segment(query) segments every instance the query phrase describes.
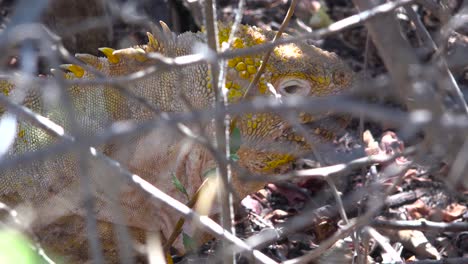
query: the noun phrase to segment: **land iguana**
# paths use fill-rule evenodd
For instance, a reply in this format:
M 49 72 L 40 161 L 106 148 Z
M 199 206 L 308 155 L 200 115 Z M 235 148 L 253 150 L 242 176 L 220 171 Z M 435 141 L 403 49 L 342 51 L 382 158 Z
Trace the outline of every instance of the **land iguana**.
M 60 254 L 74 256 L 71 260 L 87 260 L 85 226 L 80 190 L 78 151 L 72 151 L 62 155 L 52 155 L 28 165 L 0 171 L 0 201 L 15 206 L 19 210 L 33 208 L 32 224 L 42 243 Z M 216 166 L 213 158 L 203 146 L 185 138 L 168 125 L 133 137 L 125 142 L 108 141 L 96 148 L 180 201 L 187 202 L 187 197 L 173 182 L 175 176 L 191 198 L 202 183 L 204 173 Z M 71 104 L 65 105 L 54 97 L 53 85 L 57 86 L 57 79 L 51 76 L 44 79 L 43 86 L 34 85 L 19 90 L 14 77 L 0 81 L 0 94 L 33 110 L 70 131 L 73 126 L 66 114 L 66 107 L 72 108 L 81 135 L 90 136 L 103 132 L 114 122 L 128 120 L 148 120 L 157 116 L 154 112 L 142 106 L 110 85 L 103 84 L 73 84 L 66 88 Z M 278 46 L 273 49 L 265 71 L 253 91 L 253 97 L 303 96 L 318 97 L 342 93 L 353 85 L 354 74 L 337 55 L 300 42 Z M 99 234 L 105 254 L 111 259 L 117 255 L 113 241 L 113 223 L 125 223 L 140 240 L 147 231 L 160 232 L 166 239 L 170 234 L 179 216 L 169 208 L 151 202 L 134 188 L 121 183 L 112 171 L 93 159 L 87 159 L 86 175 L 90 177 L 95 200 L 94 211 L 99 223 Z M 233 117 L 233 125 L 240 133 L 241 143 L 237 153 L 239 166 L 252 173 L 265 175 L 289 172 L 295 160 L 303 154 L 309 152 L 316 142 L 309 142 L 278 114 L 252 112 Z M 129 92 L 144 99 L 162 112 L 182 112 L 213 107 L 216 92 L 211 88 L 209 68 L 205 62 L 165 71 L 157 71 L 123 84 Z M 101 48 L 106 57 L 98 57 L 87 54 L 75 54 L 77 58 L 109 78 L 120 77 L 142 70 L 155 63 L 146 54 L 158 53 L 171 58 L 194 53 L 195 43 L 206 43 L 205 33 L 184 33 L 177 36 L 165 27 L 156 34 L 147 33 L 149 42 L 145 45 L 117 50 Z M 264 52 L 227 60 L 226 85 L 229 103 L 234 104 L 243 100 L 246 89 L 259 69 Z M 23 120 L 18 120 L 16 139 L 5 159 L 47 147 L 61 141 Z M 263 30 L 253 26 L 240 25 L 230 48 L 241 49 L 271 41 L 276 32 Z M 69 71 L 63 74 L 64 82 L 76 80 L 96 80 L 96 75 L 75 63 L 62 66 Z M 234 179 L 234 188 L 241 196 L 260 188 L 262 184 L 246 184 Z M 310 131 L 316 136 L 329 140 L 333 135 L 332 128 L 317 124 Z M 232 25 L 218 23 L 219 44 L 227 42 Z M 213 136 L 212 124 L 194 124 L 185 124 L 198 132 Z M 321 118 L 304 112 L 296 115 L 301 124 L 311 124 Z M 113 214 L 115 201 L 121 205 L 123 216 Z M 9 111 L 2 107 L 0 114 Z

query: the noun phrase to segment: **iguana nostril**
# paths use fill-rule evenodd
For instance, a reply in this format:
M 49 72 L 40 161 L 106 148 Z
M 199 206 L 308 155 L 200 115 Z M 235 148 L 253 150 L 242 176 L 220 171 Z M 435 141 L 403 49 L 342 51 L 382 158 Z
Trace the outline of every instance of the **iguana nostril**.
M 343 70 L 339 69 L 341 70 L 334 71 L 332 76 L 333 78 L 333 82 L 338 85 L 343 85 L 348 83 L 352 77 L 348 73 Z

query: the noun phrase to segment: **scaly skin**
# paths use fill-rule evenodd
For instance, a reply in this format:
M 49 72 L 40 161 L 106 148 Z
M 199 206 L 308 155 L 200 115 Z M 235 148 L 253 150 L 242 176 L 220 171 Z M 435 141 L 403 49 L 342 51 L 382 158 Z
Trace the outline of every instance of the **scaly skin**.
M 51 157 L 42 163 L 36 163 L 26 167 L 1 172 L 0 199 L 5 202 L 17 205 L 21 208 L 32 205 L 37 215 L 33 223 L 42 241 L 60 254 L 67 255 L 82 252 L 71 260 L 82 261 L 86 259 L 83 243 L 86 237 L 82 217 L 84 211 L 79 205 L 79 167 L 75 152 L 58 157 Z M 203 147 L 189 142 L 169 128 L 161 128 L 152 132 L 143 134 L 124 142 L 108 142 L 98 148 L 176 199 L 186 202 L 187 198 L 172 184 L 172 177 L 176 176 L 185 187 L 191 197 L 202 183 L 203 174 L 214 166 L 213 160 Z M 340 93 L 352 85 L 354 75 L 336 55 L 305 44 L 289 44 L 275 48 L 259 83 L 254 89 L 254 96 L 273 96 L 267 85 L 271 84 L 279 95 L 323 96 Z M 121 185 L 116 176 L 104 166 L 93 160 L 88 160 L 86 174 L 91 177 L 96 201 L 95 210 L 99 223 L 99 231 L 107 257 L 112 261 L 116 258 L 115 246 L 112 242 L 112 223 L 125 223 L 135 231 L 136 237 L 142 239 L 145 231 L 160 232 L 167 238 L 171 232 L 178 216 L 167 208 L 150 202 L 134 188 Z M 242 143 L 238 151 L 239 164 L 250 171 L 259 174 L 281 173 L 290 170 L 292 161 L 312 148 L 300 135 L 296 134 L 290 125 L 277 115 L 270 113 L 249 113 L 235 118 L 241 135 Z M 214 101 L 214 92 L 210 85 L 210 75 L 206 63 L 150 75 L 126 85 L 131 92 L 144 98 L 162 111 L 178 112 L 211 107 Z M 139 106 L 113 88 L 103 85 L 76 85 L 68 88 L 79 127 L 86 136 L 101 132 L 112 122 L 129 119 L 145 120 L 153 117 L 154 113 Z M 175 37 L 166 30 L 155 37 L 148 33 L 149 41 L 147 45 L 122 50 L 100 49 L 107 57 L 97 57 L 86 54 L 77 54 L 77 58 L 110 77 L 121 76 L 143 69 L 153 63 L 144 55 L 149 52 L 159 52 L 169 57 L 191 54 L 195 42 L 205 42 L 203 33 L 185 33 Z M 259 68 L 263 54 L 252 56 L 240 57 L 229 60 L 226 86 L 230 103 L 241 101 L 246 88 Z M 23 103 L 38 113 L 49 118 L 69 131 L 70 127 L 62 104 L 41 97 L 38 86 L 27 91 Z M 9 154 L 16 155 L 54 144 L 55 139 L 25 122 L 19 121 L 17 139 Z M 233 49 L 249 47 L 271 40 L 275 33 L 248 26 L 241 26 L 233 43 Z M 70 71 L 64 75 L 66 79 L 94 79 L 93 74 L 76 65 L 64 65 Z M 21 93 L 12 83 L 0 80 L 0 92 L 15 100 Z M 259 188 L 260 184 L 244 184 L 235 179 L 233 188 L 243 196 Z M 219 43 L 227 41 L 231 26 L 219 24 Z M 333 136 L 328 127 L 315 126 L 314 133 L 329 139 Z M 307 123 L 321 118 L 300 112 L 300 123 Z M 125 217 L 124 221 L 115 214 L 115 205 L 110 201 L 119 201 Z M 184 94 L 190 106 L 179 97 Z M 206 126 L 208 135 L 213 132 Z M 189 124 L 193 129 L 198 127 L 194 124 Z M 55 78 L 50 78 L 50 83 L 54 83 Z

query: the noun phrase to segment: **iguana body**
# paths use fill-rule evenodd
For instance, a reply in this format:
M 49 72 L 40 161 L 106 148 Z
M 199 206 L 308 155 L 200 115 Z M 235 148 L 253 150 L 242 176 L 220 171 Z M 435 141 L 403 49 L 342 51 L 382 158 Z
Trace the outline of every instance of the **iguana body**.
M 64 254 L 74 252 L 85 239 L 84 222 L 74 215 L 84 215 L 81 205 L 78 153 L 70 153 L 57 157 L 52 156 L 44 162 L 0 172 L 0 197 L 2 201 L 20 206 L 32 205 L 38 215 L 34 220 L 42 240 L 54 246 Z M 206 149 L 187 140 L 172 128 L 164 127 L 135 137 L 126 142 L 109 142 L 97 148 L 178 200 L 186 202 L 188 198 L 172 183 L 172 177 L 176 175 L 191 197 L 203 182 L 203 174 L 216 166 Z M 338 93 L 349 87 L 353 80 L 351 72 L 335 55 L 304 44 L 289 44 L 275 48 L 264 73 L 254 92 L 255 96 L 273 96 L 268 87 L 268 82 L 281 95 L 323 96 Z M 161 231 L 166 238 L 170 235 L 178 216 L 168 208 L 150 202 L 134 188 L 121 184 L 115 174 L 97 161 L 87 160 L 85 174 L 91 177 L 96 202 L 94 211 L 100 222 L 100 233 L 104 240 L 103 247 L 109 250 L 110 225 L 105 223 L 124 223 L 135 228 L 140 237 L 145 233 L 140 230 Z M 289 170 L 294 159 L 312 147 L 294 132 L 290 125 L 277 115 L 269 113 L 257 114 L 253 113 L 235 117 L 243 142 L 238 151 L 239 164 L 252 172 L 263 174 L 284 172 Z M 212 107 L 215 97 L 210 82 L 210 73 L 206 64 L 198 64 L 179 69 L 155 73 L 124 85 L 134 94 L 144 98 L 158 109 L 165 112 L 179 112 Z M 75 85 L 67 88 L 80 132 L 86 135 L 93 135 L 102 131 L 116 121 L 131 119 L 146 120 L 157 115 L 108 85 Z M 168 57 L 192 54 L 194 43 L 205 43 L 204 33 L 186 33 L 176 36 L 165 30 L 154 38 L 149 34 L 149 43 L 144 46 L 114 51 L 108 48 L 101 50 L 108 56 L 100 58 L 84 54 L 76 56 L 108 77 L 123 76 L 143 69 L 155 63 L 144 55 L 149 52 L 158 52 Z M 0 89 L 4 94 L 16 101 L 22 93 L 26 95 L 21 102 L 36 112 L 49 118 L 69 131 L 72 125 L 67 118 L 66 111 L 62 104 L 47 99 L 39 86 L 26 91 L 17 89 L 10 81 L 1 81 Z M 228 61 L 226 86 L 230 103 L 242 100 L 245 90 L 260 66 L 263 53 L 254 56 L 238 57 Z M 9 155 L 18 155 L 54 144 L 57 140 L 25 122 L 20 121 L 16 141 Z M 241 26 L 231 47 L 236 49 L 264 43 L 272 39 L 275 33 L 248 26 Z M 66 80 L 96 78 L 93 74 L 76 65 L 68 65 L 69 72 L 64 75 Z M 226 25 L 219 25 L 219 43 L 227 42 L 231 27 Z M 235 188 L 242 196 L 260 186 L 241 185 L 236 181 Z M 120 201 L 125 217 L 117 216 L 112 201 Z M 301 114 L 300 121 L 304 123 L 314 120 L 311 115 Z M 202 128 L 210 136 L 213 132 L 210 124 L 202 124 Z M 67 239 L 64 234 L 82 233 Z M 188 124 L 194 130 L 200 132 L 196 124 Z M 51 78 L 51 84 L 56 82 Z

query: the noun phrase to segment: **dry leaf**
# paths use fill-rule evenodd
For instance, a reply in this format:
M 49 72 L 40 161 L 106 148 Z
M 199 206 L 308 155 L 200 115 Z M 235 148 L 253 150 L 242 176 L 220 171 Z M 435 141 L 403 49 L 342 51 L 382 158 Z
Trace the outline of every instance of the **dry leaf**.
M 396 233 L 397 237 L 396 236 L 395 240 L 401 242 L 405 248 L 415 253 L 419 259 L 430 258 L 439 260 L 441 257 L 439 253 L 436 248 L 432 245 L 421 231 L 415 230 L 401 230 Z
M 421 199 L 417 199 L 413 204 L 405 206 L 407 212 L 410 219 L 416 220 L 422 218 L 427 218 L 427 217 L 431 211 L 431 207 L 430 209 Z
M 444 210 L 442 212 L 442 217 L 443 221 L 447 222 L 451 222 L 461 217 L 467 210 L 466 206 L 456 203 L 452 203 Z

